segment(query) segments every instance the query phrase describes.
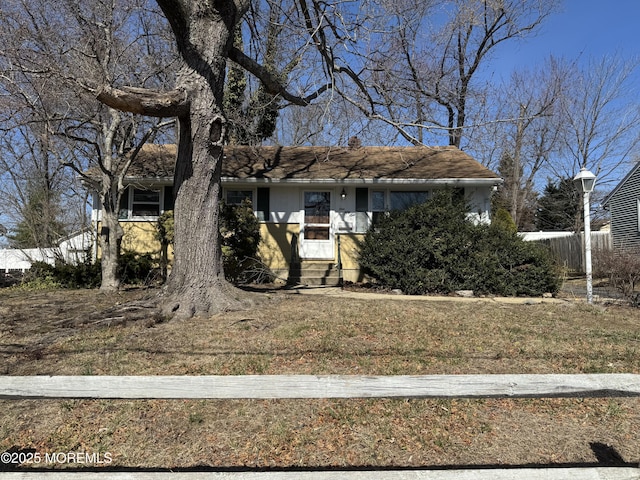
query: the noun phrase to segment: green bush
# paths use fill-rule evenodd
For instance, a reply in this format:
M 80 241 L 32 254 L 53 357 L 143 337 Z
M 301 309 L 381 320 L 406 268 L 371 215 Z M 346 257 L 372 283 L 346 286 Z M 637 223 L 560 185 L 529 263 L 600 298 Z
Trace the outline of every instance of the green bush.
M 468 219 L 468 206 L 447 190 L 437 193 L 424 204 L 417 205 L 403 212 L 393 212 L 379 221 L 365 236 L 360 253 L 360 265 L 363 271 L 390 288 L 398 288 L 409 294 L 441 293 L 447 294 L 457 290 L 473 290 L 477 293 L 499 295 L 540 295 L 546 292 L 557 292 L 559 282 L 555 267 L 546 251 L 534 244 L 522 241 L 512 229 L 506 228 L 500 222 L 492 226 L 476 224 Z
M 72 289 L 85 288 L 98 288 L 101 283 L 101 261 L 93 263 L 88 259 L 83 262 L 74 264 L 59 262 L 54 266 L 44 262 L 34 262 L 26 275 L 21 287 L 34 290 L 57 288 L 68 288 Z M 137 254 L 133 252 L 124 252 L 119 259 L 118 267 L 122 284 L 138 284 L 147 283 L 154 269 L 154 262 L 150 254 Z
M 246 198 L 241 205 L 229 205 L 225 203 L 221 203 L 221 216 L 220 229 L 225 277 L 229 280 L 235 282 L 246 282 L 254 280 L 251 274 L 256 263 L 260 235 L 259 223 L 253 211 L 251 202 Z
M 140 254 L 130 251 L 125 251 L 120 256 L 118 260 L 118 267 L 121 283 L 131 285 L 148 283 L 152 275 L 154 269 L 155 263 L 151 254 Z
M 517 232 L 517 227 L 513 218 L 509 212 L 505 208 L 499 207 L 494 214 L 492 220 L 492 224 L 496 225 L 505 230 L 515 233 Z
M 94 288 L 100 285 L 101 277 L 101 270 L 100 263 L 92 263 L 88 260 L 77 264 L 71 264 L 59 262 L 54 266 L 44 262 L 33 262 L 30 270 L 25 276 L 23 287 L 31 289 L 56 288 Z

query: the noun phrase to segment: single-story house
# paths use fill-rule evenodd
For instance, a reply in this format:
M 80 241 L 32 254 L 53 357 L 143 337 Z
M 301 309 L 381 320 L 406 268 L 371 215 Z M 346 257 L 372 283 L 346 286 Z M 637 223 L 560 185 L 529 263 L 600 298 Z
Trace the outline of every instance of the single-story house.
M 610 230 L 614 249 L 631 248 L 635 249 L 640 248 L 640 162 L 638 162 L 613 190 L 606 196 L 602 203 L 603 207 L 607 209 L 610 213 Z
M 223 198 L 227 203 L 238 204 L 246 198 L 251 199 L 261 230 L 260 259 L 276 277 L 293 282 L 329 284 L 337 282 L 339 276 L 348 281 L 362 280 L 358 265 L 358 242 L 378 216 L 392 210 L 402 210 L 413 204 L 425 201 L 434 190 L 450 187 L 464 194 L 471 207 L 470 215 L 480 222 L 490 222 L 490 200 L 493 190 L 503 181 L 497 175 L 465 153 L 454 147 L 265 147 L 225 146 L 222 173 Z M 176 153 L 176 145 L 148 145 L 131 168 L 126 182 L 128 189 L 123 199 L 120 217 L 125 233 L 122 247 L 142 252 L 158 252 L 160 247 L 154 237 L 155 220 L 162 212 L 173 208 L 173 172 Z M 100 221 L 100 204 L 94 196 L 94 222 Z

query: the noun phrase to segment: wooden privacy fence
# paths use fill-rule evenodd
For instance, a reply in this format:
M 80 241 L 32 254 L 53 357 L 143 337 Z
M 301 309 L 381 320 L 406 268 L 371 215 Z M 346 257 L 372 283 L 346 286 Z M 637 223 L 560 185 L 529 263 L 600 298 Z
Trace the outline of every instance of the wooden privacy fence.
M 583 273 L 585 269 L 584 264 L 584 233 L 556 238 L 548 238 L 535 241 L 547 246 L 555 258 L 570 271 Z M 594 254 L 600 250 L 612 250 L 612 240 L 609 232 L 591 232 L 591 249 Z
M 216 376 L 0 376 L 0 400 L 35 399 L 317 399 L 340 398 L 537 398 L 640 397 L 640 374 L 538 374 L 506 375 L 354 376 L 272 375 Z M 229 480 L 338 480 L 388 479 L 392 480 L 515 479 L 587 480 L 640 479 L 640 469 L 636 465 L 610 467 L 507 468 L 411 469 L 283 471 L 162 472 L 106 470 L 102 471 L 62 470 L 0 472 L 1 480 L 33 480 L 43 478 L 47 480 L 122 480 L 173 479 L 198 480 L 202 479 Z

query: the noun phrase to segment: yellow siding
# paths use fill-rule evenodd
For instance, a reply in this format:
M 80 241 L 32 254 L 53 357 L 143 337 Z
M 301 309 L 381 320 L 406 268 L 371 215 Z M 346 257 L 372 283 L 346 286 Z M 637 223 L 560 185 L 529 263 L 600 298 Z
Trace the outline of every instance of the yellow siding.
M 124 236 L 122 242 L 122 248 L 126 251 L 134 251 L 143 254 L 149 253 L 155 255 L 159 255 L 160 251 L 160 243 L 156 237 L 157 231 L 155 227 L 155 222 L 145 222 L 120 222 L 124 232 Z
M 259 255 L 263 263 L 276 273 L 279 271 L 288 271 L 292 256 L 297 251 L 300 228 L 299 223 L 291 224 L 261 223 L 260 228 L 261 240 L 259 248 Z
M 258 253 L 261 260 L 277 277 L 286 279 L 288 274 L 292 257 L 297 255 L 300 227 L 298 223 L 283 224 L 269 223 L 260 223 L 261 240 Z M 121 222 L 124 232 L 122 244 L 123 250 L 144 254 L 148 253 L 159 259 L 160 255 L 160 243 L 156 238 L 155 222 L 146 221 Z M 360 274 L 358 262 L 359 246 L 365 234 L 340 234 L 340 249 L 344 280 L 354 282 L 365 281 L 364 277 Z M 173 248 L 169 246 L 169 259 L 173 259 Z M 335 251 L 338 252 L 337 245 Z
M 132 251 L 141 254 L 150 254 L 156 258 L 160 258 L 160 243 L 156 236 L 157 231 L 155 222 L 145 221 L 132 221 L 128 222 L 121 222 L 124 233 L 122 241 L 122 247 L 123 251 Z M 169 250 L 169 257 L 172 258 L 172 248 L 170 245 Z M 98 231 L 99 233 L 102 224 L 98 224 Z M 101 256 L 101 251 L 99 250 L 97 255 Z
M 360 245 L 364 238 L 364 234 L 340 234 L 340 245 L 341 259 L 343 270 L 343 278 L 345 281 L 356 282 L 361 282 L 365 280 L 364 276 L 360 272 L 358 260 Z

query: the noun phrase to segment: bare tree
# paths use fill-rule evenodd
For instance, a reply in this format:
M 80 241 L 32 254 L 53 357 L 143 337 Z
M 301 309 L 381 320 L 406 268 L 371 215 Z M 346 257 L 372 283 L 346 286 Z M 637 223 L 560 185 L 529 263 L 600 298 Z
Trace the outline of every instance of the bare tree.
M 637 75 L 640 60 L 636 58 L 624 59 L 617 54 L 597 59 L 588 59 L 584 66 L 573 64 L 567 73 L 568 89 L 561 102 L 564 133 L 562 138 L 563 156 L 552 164 L 552 171 L 557 178 L 572 178 L 582 167 L 586 167 L 598 176 L 598 183 L 601 187 L 620 178 L 620 167 L 637 157 L 640 144 L 640 133 L 638 126 L 640 119 L 640 108 L 638 108 L 637 92 L 633 87 L 634 75 Z
M 72 225 L 66 222 L 63 213 L 62 192 L 72 186 L 73 182 L 55 159 L 55 145 L 44 132 L 35 131 L 27 126 L 20 126 L 12 129 L 0 131 L 0 170 L 2 178 L 2 211 L 12 219 L 11 230 L 8 237 L 15 248 L 43 248 L 55 246 L 56 242 Z
M 279 95 L 287 102 L 306 104 L 327 88 L 323 86 L 306 98 L 289 93 L 276 75 L 237 48 L 233 47 L 233 32 L 250 5 L 249 0 L 210 2 L 199 0 L 157 0 L 171 27 L 181 60 L 174 88 L 166 92 L 104 82 L 95 88 L 96 97 L 110 107 L 156 117 L 176 116 L 179 124 L 179 142 L 174 182 L 175 200 L 175 247 L 174 266 L 167 284 L 164 309 L 168 314 L 184 317 L 209 314 L 239 304 L 224 278 L 219 236 L 219 215 L 220 177 L 223 147 L 228 124 L 222 109 L 226 65 L 229 58 L 261 79 L 266 92 Z
M 0 56 L 2 89 L 11 95 L 10 119 L 3 123 L 12 129 L 17 126 L 40 133 L 48 142 L 45 148 L 52 164 L 58 169 L 63 165 L 71 168 L 98 192 L 102 205 L 102 226 L 100 234 L 102 254 L 102 290 L 114 290 L 120 286 L 117 267 L 123 231 L 117 219 L 120 201 L 124 188 L 123 180 L 129 166 L 142 145 L 163 123 L 153 124 L 143 118 L 103 106 L 95 100 L 94 86 L 125 79 L 156 87 L 171 76 L 171 52 L 161 34 L 167 31 L 161 14 L 153 3 L 142 0 L 133 2 L 113 1 L 83 2 L 64 0 L 53 5 L 45 1 L 8 0 L 0 16 L 2 42 L 5 48 Z M 9 141 L 17 140 L 19 147 L 27 144 L 9 133 Z M 94 167 L 95 175 L 85 175 L 89 167 Z
M 405 141 L 415 144 L 431 143 L 444 135 L 449 145 L 462 146 L 465 129 L 473 125 L 479 107 L 484 105 L 487 84 L 477 79 L 482 68 L 502 43 L 515 41 L 535 32 L 544 19 L 554 11 L 557 0 L 464 0 L 416 2 L 410 1 L 380 1 L 367 17 L 331 16 L 332 11 L 325 2 L 301 0 L 307 21 L 307 28 L 323 56 L 328 70 L 348 79 L 348 83 L 336 83 L 340 93 L 360 109 L 368 118 L 379 121 L 397 131 Z M 335 47 L 336 43 L 344 45 L 341 55 Z
M 620 167 L 630 160 L 637 158 L 640 136 L 637 128 L 640 112 L 632 85 L 633 76 L 639 63 L 635 59 L 625 60 L 618 56 L 611 56 L 599 60 L 589 59 L 584 64 L 551 57 L 545 66 L 535 70 L 515 73 L 508 85 L 500 86 L 492 102 L 500 107 L 484 126 L 485 131 L 474 148 L 481 146 L 482 150 L 478 157 L 484 158 L 487 165 L 498 170 L 505 180 L 500 199 L 510 212 L 519 228 L 526 229 L 532 226 L 530 209 L 534 206 L 535 195 L 549 184 L 553 185 L 574 177 L 581 167 L 588 168 L 598 175 L 600 189 L 620 177 Z M 582 220 L 575 218 L 572 223 L 579 229 Z
M 507 85 L 498 85 L 494 91 L 493 102 L 498 106 L 494 111 L 493 120 L 486 123 L 486 130 L 482 136 L 478 135 L 476 140 L 493 151 L 493 165 L 505 180 L 500 190 L 498 203 L 509 211 L 514 221 L 520 230 L 531 230 L 534 226 L 535 204 L 540 175 L 548 172 L 549 165 L 556 157 L 561 149 L 561 139 L 563 134 L 560 108 L 565 92 L 567 72 L 554 58 L 550 58 L 546 64 L 536 69 L 515 72 Z M 483 156 L 488 163 L 491 159 L 491 155 Z

